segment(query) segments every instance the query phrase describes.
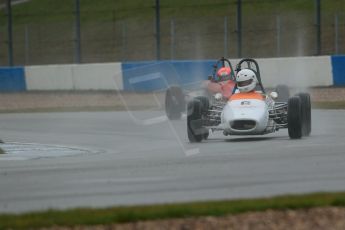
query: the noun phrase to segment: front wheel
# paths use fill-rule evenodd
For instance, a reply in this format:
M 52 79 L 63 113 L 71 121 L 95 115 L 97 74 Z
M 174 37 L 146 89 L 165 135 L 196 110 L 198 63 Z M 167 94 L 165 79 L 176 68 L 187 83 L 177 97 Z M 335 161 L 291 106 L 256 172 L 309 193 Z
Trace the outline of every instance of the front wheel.
M 165 97 L 165 109 L 167 117 L 171 120 L 176 120 L 181 118 L 182 113 L 185 109 L 185 104 L 186 104 L 185 100 L 185 96 L 181 88 L 177 86 L 172 86 L 167 89 Z
M 187 130 L 188 138 L 191 143 L 197 142 L 201 142 L 203 139 L 207 139 L 208 137 L 208 130 L 202 127 L 202 114 L 203 106 L 201 101 L 196 99 L 194 99 L 188 103 L 187 124 Z
M 309 136 L 311 132 L 311 108 L 310 95 L 307 93 L 300 93 L 297 95 L 301 100 L 301 108 L 303 124 L 302 125 L 302 135 L 305 136 Z
M 300 97 L 296 96 L 289 98 L 288 103 L 288 129 L 289 137 L 292 139 L 300 139 L 302 136 L 302 127 L 303 121 L 301 107 L 301 101 Z

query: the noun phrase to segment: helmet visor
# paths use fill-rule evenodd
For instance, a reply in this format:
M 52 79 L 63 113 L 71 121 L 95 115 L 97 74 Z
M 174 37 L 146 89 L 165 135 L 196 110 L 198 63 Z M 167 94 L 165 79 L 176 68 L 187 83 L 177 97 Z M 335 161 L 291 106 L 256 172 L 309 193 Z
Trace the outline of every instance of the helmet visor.
M 249 80 L 238 82 L 237 83 L 238 87 L 244 87 L 251 84 L 253 81 L 253 79 L 249 79 Z

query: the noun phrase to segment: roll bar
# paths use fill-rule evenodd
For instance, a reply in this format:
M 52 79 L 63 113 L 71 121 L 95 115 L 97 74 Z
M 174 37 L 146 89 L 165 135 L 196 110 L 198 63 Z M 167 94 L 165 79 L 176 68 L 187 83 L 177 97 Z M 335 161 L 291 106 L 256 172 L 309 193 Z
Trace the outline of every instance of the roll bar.
M 265 93 L 265 90 L 263 86 L 261 77 L 260 72 L 259 66 L 256 60 L 250 58 L 246 58 L 241 60 L 240 61 L 236 66 L 236 73 L 243 69 L 249 69 L 253 71 L 256 75 L 259 85 L 260 86 L 263 93 Z M 243 67 L 242 65 L 247 65 Z

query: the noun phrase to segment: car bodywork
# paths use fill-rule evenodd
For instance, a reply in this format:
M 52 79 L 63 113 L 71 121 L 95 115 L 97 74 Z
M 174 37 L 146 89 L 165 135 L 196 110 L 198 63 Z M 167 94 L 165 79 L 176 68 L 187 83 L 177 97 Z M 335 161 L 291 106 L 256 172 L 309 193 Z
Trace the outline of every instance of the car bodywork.
M 212 98 L 215 94 L 219 93 L 225 97 L 229 97 L 232 93 L 235 86 L 235 79 L 234 70 L 230 61 L 222 57 L 213 65 L 213 69 L 212 74 L 208 76 L 208 80 L 204 80 L 201 84 L 201 87 L 193 88 L 188 90 L 176 85 L 170 87 L 166 90 L 165 97 L 165 109 L 167 117 L 172 120 L 179 119 L 181 118 L 182 113 L 186 111 L 186 103 L 196 97 L 205 97 Z M 231 78 L 227 80 L 221 81 L 215 81 L 217 70 L 225 66 L 230 67 L 231 71 Z
M 258 63 L 253 59 L 243 59 L 238 64 L 235 71 L 238 72 L 244 68 L 252 69 L 255 73 L 257 78 L 257 87 L 255 91 L 247 93 L 238 92 L 235 87 L 230 96 L 218 100 L 214 98 L 199 97 L 195 98 L 188 103 L 188 108 L 187 125 L 188 137 L 191 142 L 199 142 L 208 137 L 209 130 L 216 131 L 222 130 L 224 135 L 261 135 L 277 131 L 282 128 L 289 128 L 289 137 L 295 139 L 310 135 L 311 129 L 311 117 L 310 96 L 306 93 L 301 93 L 289 98 L 287 102 L 276 102 L 277 93 L 267 94 L 263 86 Z

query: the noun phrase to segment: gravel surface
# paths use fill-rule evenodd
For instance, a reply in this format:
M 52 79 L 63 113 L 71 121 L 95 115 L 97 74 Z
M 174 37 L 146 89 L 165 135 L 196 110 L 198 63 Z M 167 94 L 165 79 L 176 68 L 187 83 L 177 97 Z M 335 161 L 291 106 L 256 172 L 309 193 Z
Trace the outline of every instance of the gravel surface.
M 330 102 L 343 101 L 345 100 L 345 87 L 325 87 L 323 88 L 314 88 L 309 91 L 310 92 L 312 101 L 317 102 L 332 101 Z
M 36 110 L 65 109 L 103 108 L 116 108 L 120 110 L 129 109 L 134 109 L 145 107 L 162 107 L 163 101 L 157 103 L 156 98 L 162 98 L 162 96 L 158 94 L 146 93 L 128 93 L 112 91 L 40 91 L 34 92 L 10 93 L 0 93 L 0 112 L 13 111 L 13 112 L 27 110 Z
M 49 230 L 123 230 L 132 230 L 136 229 L 149 230 L 159 230 L 163 229 L 176 230 L 184 230 L 191 229 L 200 230 L 213 229 L 217 230 L 226 229 L 247 230 L 251 229 L 256 230 L 283 230 L 287 229 L 292 230 L 323 230 L 327 229 L 338 230 L 345 230 L 345 208 L 328 207 L 326 208 L 316 208 L 305 210 L 300 210 L 274 211 L 270 210 L 263 212 L 255 212 L 236 215 L 231 215 L 223 217 L 209 217 L 195 218 L 149 221 L 133 223 L 113 225 L 103 226 L 81 227 L 68 228 L 60 227 L 50 228 Z
M 127 107 L 131 110 L 134 110 L 141 107 L 147 107 L 160 109 L 164 108 L 164 93 L 132 93 L 109 91 L 29 91 L 31 92 L 13 93 L 0 93 L 0 112 L 12 111 L 31 110 L 64 109 L 72 108 L 76 109 L 93 108 L 116 108 L 121 110 Z M 312 101 L 316 102 L 329 101 L 345 101 L 345 88 L 327 87 L 323 88 L 314 88 L 307 90 L 310 92 Z

